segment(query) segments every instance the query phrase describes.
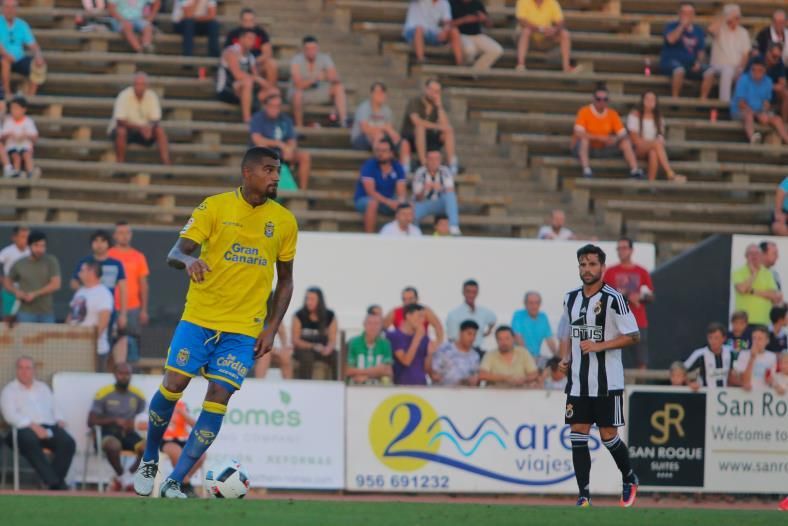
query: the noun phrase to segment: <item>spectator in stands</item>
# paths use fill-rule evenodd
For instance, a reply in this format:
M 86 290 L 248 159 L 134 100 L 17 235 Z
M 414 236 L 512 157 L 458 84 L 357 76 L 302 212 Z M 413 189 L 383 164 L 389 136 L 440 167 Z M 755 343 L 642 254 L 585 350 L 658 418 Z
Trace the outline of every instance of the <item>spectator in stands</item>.
M 694 24 L 695 9 L 693 2 L 680 2 L 678 21 L 668 23 L 663 32 L 664 41 L 660 56 L 660 72 L 671 77 L 671 93 L 674 98 L 680 96 L 685 77 L 695 80 L 701 80 L 708 67 L 705 63 L 705 32 L 699 25 Z
M 788 144 L 788 132 L 781 117 L 774 114 L 771 110 L 771 102 L 773 94 L 772 80 L 766 74 L 766 66 L 763 57 L 757 57 L 752 60 L 749 72 L 742 74 L 737 83 L 735 92 L 730 102 L 730 111 L 732 119 L 743 121 L 745 133 L 750 143 L 755 144 L 761 143 L 763 139 L 761 133 L 755 130 L 755 123 L 763 125 L 769 125 L 776 130 L 784 144 Z
M 160 0 L 145 1 L 137 0 L 109 0 L 108 7 L 114 31 L 122 34 L 132 49 L 138 53 L 154 53 L 153 41 L 154 21 L 161 5 Z M 141 33 L 141 39 L 136 35 Z
M 482 355 L 484 354 L 484 339 L 491 334 L 497 320 L 495 313 L 484 306 L 478 305 L 476 301 L 479 294 L 479 283 L 473 279 L 469 279 L 464 282 L 462 287 L 463 303 L 448 313 L 446 321 L 446 333 L 449 340 L 455 340 L 460 336 L 462 322 L 469 320 L 473 321 L 477 324 L 476 337 L 473 343 L 474 349 Z
M 788 351 L 788 321 L 786 317 L 788 310 L 784 305 L 773 307 L 770 312 L 771 329 L 770 334 L 770 340 L 767 349 L 775 353 L 780 353 Z
M 773 378 L 777 371 L 777 354 L 766 350 L 769 340 L 769 330 L 764 326 L 755 326 L 752 331 L 752 344 L 749 350 L 745 350 L 739 353 L 734 366 L 734 370 L 739 376 L 738 382 L 746 390 L 763 390 L 771 386 Z
M 479 386 L 479 369 L 480 359 L 479 354 L 473 349 L 479 328 L 478 324 L 472 320 L 465 320 L 460 324 L 458 336 L 453 340 L 448 341 L 439 348 L 432 357 L 430 376 L 434 385 L 455 386 L 460 385 Z
M 782 56 L 783 48 L 783 43 L 772 43 L 764 56 L 766 71 L 766 75 L 772 80 L 773 92 L 771 103 L 775 110 L 779 112 L 783 121 L 788 121 L 788 95 L 787 70 Z
M 82 285 L 75 293 L 69 305 L 70 310 L 66 320 L 67 324 L 96 328 L 96 352 L 98 356 L 98 372 L 106 371 L 109 358 L 111 334 L 109 332 L 111 319 L 113 312 L 113 297 L 109 289 L 101 282 L 102 276 L 102 266 L 98 261 L 86 262 L 81 263 L 78 275 Z M 115 359 L 113 363 L 123 363 L 119 359 Z
M 355 185 L 354 204 L 357 211 L 363 214 L 365 232 L 370 233 L 375 232 L 378 212 L 390 216 L 394 214 L 400 204 L 406 201 L 406 180 L 405 173 L 402 167 L 393 157 L 393 146 L 390 141 L 383 139 L 374 144 L 373 148 L 374 156 L 363 164 L 360 171 L 360 177 Z
M 16 429 L 19 452 L 31 465 L 47 487 L 51 490 L 68 490 L 65 480 L 76 449 L 75 442 L 65 429 L 65 424 L 58 406 L 55 402 L 51 389 L 45 383 L 35 379 L 35 367 L 34 360 L 27 356 L 21 356 L 16 361 L 16 378 L 4 387 L 0 395 L 0 411 L 5 422 Z M 12 438 L 10 432 L 6 437 L 6 443 L 11 448 Z M 43 452 L 44 447 L 51 451 L 51 459 Z
M 570 61 L 571 49 L 571 35 L 565 27 L 564 18 L 559 2 L 555 0 L 517 0 L 516 9 L 516 17 L 518 22 L 517 51 L 517 60 L 516 71 L 526 71 L 526 58 L 531 38 L 538 44 L 543 44 L 546 39 L 559 43 L 560 47 L 563 72 L 571 73 L 579 70 L 572 66 Z
M 1 133 L 6 152 L 13 168 L 12 177 L 20 177 L 31 178 L 34 173 L 33 150 L 34 144 L 38 138 L 38 131 L 32 118 L 26 115 L 27 103 L 25 97 L 17 96 L 10 101 L 9 106 L 10 113 L 4 120 Z
M 381 306 L 377 304 L 372 304 L 367 307 L 367 311 L 366 311 L 368 315 L 377 315 L 383 318 L 383 311 Z M 383 328 L 381 328 L 381 331 L 383 331 Z
M 550 225 L 543 225 L 538 232 L 537 237 L 538 239 L 547 240 L 572 240 L 577 239 L 573 231 L 565 226 L 565 213 L 559 209 L 555 209 L 551 212 Z
M 724 325 L 717 323 L 711 323 L 707 329 L 707 346 L 695 350 L 684 362 L 684 366 L 687 372 L 691 373 L 697 370 L 698 374 L 697 378 L 689 382 L 689 386 L 693 391 L 702 387 L 723 388 L 736 385 L 736 379 L 732 369 L 734 358 L 730 348 L 724 345 L 726 331 Z
M 268 94 L 278 93 L 275 83 L 261 77 L 258 73 L 256 59 L 252 52 L 257 36 L 254 29 L 242 29 L 235 44 L 227 47 L 222 53 L 217 74 L 216 92 L 218 99 L 229 104 L 240 105 L 243 122 L 248 123 L 256 106 L 258 101 L 264 99 Z
M 268 34 L 262 26 L 257 23 L 255 13 L 253 9 L 249 7 L 243 7 L 240 13 L 240 26 L 230 31 L 226 36 L 224 47 L 228 47 L 238 43 L 241 35 L 245 30 L 252 30 L 255 34 L 255 41 L 251 48 L 251 52 L 256 59 L 257 69 L 272 87 L 276 87 L 278 79 L 278 64 L 274 56 L 273 47 Z
M 487 352 L 482 359 L 479 371 L 479 379 L 486 382 L 487 386 L 498 387 L 533 387 L 538 380 L 539 374 L 536 363 L 531 355 L 521 346 L 516 345 L 515 336 L 511 327 L 501 326 L 496 329 L 495 334 L 497 349 Z
M 751 327 L 749 326 L 747 313 L 743 311 L 736 311 L 731 315 L 730 324 L 730 330 L 727 335 L 725 344 L 731 349 L 734 354 L 734 358 L 742 351 L 749 349 L 751 345 L 752 337 Z
M 271 148 L 279 154 L 281 160 L 287 163 L 289 172 L 289 166 L 297 167 L 297 175 L 300 189 L 306 190 L 311 170 L 311 153 L 298 148 L 296 131 L 290 116 L 282 112 L 282 98 L 277 92 L 267 96 L 263 103 L 263 110 L 256 112 L 253 116 L 249 126 L 251 137 L 251 143 L 255 146 Z
M 79 277 L 83 263 L 91 263 L 96 262 L 100 263 L 100 273 L 101 283 L 107 287 L 114 298 L 117 290 L 120 306 L 118 310 L 114 312 L 116 319 L 113 319 L 112 330 L 116 322 L 119 329 L 125 329 L 127 325 L 128 293 L 127 276 L 122 262 L 108 255 L 111 245 L 110 234 L 104 230 L 97 230 L 92 233 L 90 237 L 91 254 L 82 258 L 75 267 L 70 283 L 71 289 L 76 291 L 83 285 Z
M 451 0 L 452 26 L 456 27 L 459 31 L 465 61 L 473 64 L 473 68 L 479 70 L 489 70 L 504 52 L 501 45 L 483 32 L 483 27 L 492 27 L 492 22 L 481 0 Z
M 445 146 L 450 168 L 455 175 L 459 172 L 459 162 L 456 155 L 454 130 L 443 106 L 441 95 L 441 84 L 435 79 L 429 79 L 425 82 L 424 91 L 421 96 L 410 99 L 405 109 L 402 130 L 402 137 L 410 143 L 411 149 L 416 151 L 420 165 L 426 165 L 427 151 L 439 149 Z
M 332 120 L 338 119 L 337 125 L 344 127 L 348 127 L 346 93 L 331 56 L 325 53 L 321 53 L 317 39 L 312 36 L 305 36 L 302 41 L 302 51 L 293 57 L 290 64 L 290 85 L 288 91 L 288 99 L 292 104 L 296 126 L 304 126 L 304 107 L 311 104 L 318 105 L 333 103 L 336 111 L 336 116 Z
M 515 311 L 512 318 L 511 326 L 517 344 L 526 348 L 533 358 L 539 362 L 545 362 L 541 358 L 542 343 L 546 343 L 552 354 L 557 355 L 559 350 L 558 343 L 554 336 L 546 313 L 541 311 L 542 297 L 537 291 L 527 291 L 524 300 L 525 309 Z
M 183 35 L 182 46 L 182 55 L 187 56 L 194 56 L 194 39 L 195 35 L 207 36 L 209 56 L 218 58 L 220 54 L 219 40 L 220 25 L 217 19 L 217 5 L 216 0 L 175 0 L 172 15 L 172 19 L 175 31 Z
M 11 73 L 17 73 L 23 75 L 27 80 L 24 91 L 27 96 L 34 96 L 46 77 L 46 63 L 42 52 L 27 22 L 16 17 L 17 0 L 3 0 L 3 16 L 0 25 L 0 60 L 4 98 L 10 96 L 13 92 L 11 88 Z
M 136 363 L 140 357 L 140 340 L 141 328 L 149 323 L 148 303 L 149 297 L 148 277 L 150 273 L 147 260 L 144 254 L 131 246 L 133 232 L 127 221 L 117 221 L 113 236 L 115 245 L 108 250 L 107 256 L 121 262 L 126 277 L 127 299 L 127 322 L 124 330 L 118 332 L 123 337 L 116 347 L 115 354 L 118 362 Z M 120 288 L 115 289 L 114 308 L 116 312 L 121 312 L 121 297 Z
M 419 304 L 419 297 L 418 292 L 414 287 L 410 286 L 404 288 L 401 294 L 402 305 L 388 312 L 384 318 L 384 328 L 392 327 L 400 329 L 405 321 L 405 310 L 408 305 Z M 444 329 L 439 319 L 432 309 L 425 305 L 420 305 L 424 311 L 423 315 L 425 334 L 431 326 L 435 334 L 435 342 L 438 344 L 442 343 L 444 336 Z
M 425 45 L 438 46 L 449 44 L 454 56 L 455 64 L 463 65 L 463 48 L 459 30 L 452 23 L 452 11 L 448 0 L 410 0 L 403 30 L 403 36 L 406 41 L 413 46 L 418 64 L 425 64 Z
M 762 263 L 772 274 L 778 289 L 782 291 L 782 281 L 779 273 L 776 268 L 776 264 L 779 258 L 779 251 L 776 243 L 772 241 L 762 241 L 759 245 L 762 255 Z
M 621 152 L 630 169 L 630 176 L 641 180 L 644 176 L 642 169 L 638 168 L 637 161 L 630 139 L 618 113 L 613 109 L 608 107 L 609 93 L 605 85 L 599 85 L 595 89 L 593 103 L 585 106 L 578 111 L 574 127 L 572 142 L 573 153 L 579 158 L 582 166 L 582 175 L 587 178 L 592 177 L 593 173 L 590 167 L 589 158 L 604 158 L 617 157 Z
M 120 163 L 125 163 L 127 143 L 139 144 L 147 147 L 157 144 L 161 161 L 165 165 L 171 165 L 167 135 L 160 123 L 162 116 L 161 106 L 158 96 L 153 90 L 148 88 L 148 76 L 142 72 L 137 72 L 134 76 L 133 85 L 122 90 L 115 99 L 112 118 L 108 128 L 108 134 L 114 142 L 116 161 Z
M 31 231 L 28 237 L 29 256 L 20 258 L 12 267 L 10 271 L 4 278 L 4 287 L 21 302 L 16 316 L 16 320 L 23 323 L 55 323 L 53 296 L 61 287 L 60 267 L 56 257 L 46 253 L 47 249 L 46 235 L 39 231 Z
M 747 245 L 746 254 L 746 264 L 735 270 L 732 275 L 732 280 L 735 290 L 735 310 L 747 312 L 748 322 L 754 325 L 769 325 L 769 314 L 773 305 L 781 304 L 783 300 L 782 294 L 777 287 L 772 274 L 763 264 L 761 251 L 756 244 Z
M 701 87 L 701 99 L 707 99 L 717 77 L 719 77 L 719 99 L 724 102 L 731 101 L 731 90 L 737 78 L 744 70 L 750 57 L 751 43 L 748 31 L 740 25 L 741 15 L 740 7 L 736 4 L 728 4 L 724 6 L 722 16 L 715 19 L 708 28 L 708 32 L 713 36 L 710 67 L 705 73 Z
M 661 166 L 669 181 L 680 182 L 686 182 L 686 176 L 676 174 L 670 165 L 665 146 L 665 123 L 656 93 L 650 89 L 642 94 L 638 108 L 632 110 L 627 119 L 627 128 L 634 147 L 636 156 L 640 159 L 646 159 L 648 163 L 647 177 L 650 182 L 656 180 L 658 170 Z
M 461 232 L 459 225 L 459 209 L 455 190 L 454 173 L 450 168 L 442 164 L 442 155 L 439 149 L 427 151 L 426 163 L 417 170 L 413 176 L 412 187 L 416 222 L 420 223 L 424 217 L 431 215 L 446 214 L 449 219 L 449 231 L 451 235 L 460 236 Z
M 337 331 L 338 323 L 334 312 L 327 308 L 322 290 L 317 287 L 309 287 L 306 292 L 303 306 L 294 315 L 292 321 L 292 341 L 295 359 L 298 363 L 298 367 L 295 372 L 295 378 L 307 380 L 313 379 L 324 380 L 331 380 L 336 379 L 336 368 L 337 364 L 336 355 Z
M 403 320 L 400 326 L 388 332 L 387 337 L 391 344 L 394 356 L 393 371 L 394 384 L 399 385 L 427 385 L 427 375 L 431 370 L 431 362 L 435 349 L 435 345 L 428 337 L 426 328 L 425 309 L 417 303 L 407 304 L 403 311 Z
M 393 358 L 391 344 L 383 333 L 382 317 L 378 314 L 368 313 L 364 321 L 364 332 L 348 341 L 347 360 L 345 374 L 349 384 L 390 384 L 393 374 L 392 366 Z
M 409 170 L 411 156 L 410 143 L 402 140 L 402 136 L 395 130 L 393 123 L 393 113 L 387 103 L 387 87 L 383 82 L 375 81 L 371 85 L 369 98 L 358 106 L 355 113 L 351 135 L 352 148 L 358 150 L 372 151 L 374 144 L 383 139 L 390 140 L 399 156 L 400 162 L 407 171 Z
M 783 60 L 788 62 L 788 27 L 786 27 L 786 12 L 782 9 L 778 9 L 773 14 L 771 24 L 760 31 L 756 37 L 757 48 L 761 54 L 766 54 L 773 43 L 782 44 Z
M 687 370 L 683 362 L 677 361 L 672 363 L 669 369 L 670 381 L 670 386 L 688 386 Z
M 414 219 L 413 207 L 408 203 L 399 203 L 396 209 L 394 220 L 384 225 L 380 232 L 380 236 L 393 237 L 422 237 L 421 228 L 413 223 Z
M 788 352 L 782 352 L 778 357 L 778 372 L 773 375 L 772 386 L 777 392 L 779 395 L 784 396 L 788 391 Z M 786 506 L 785 511 L 788 511 L 788 506 Z
M 623 363 L 626 368 L 633 368 L 646 369 L 648 362 L 648 319 L 645 305 L 654 301 L 654 287 L 649 272 L 643 267 L 633 262 L 633 242 L 630 238 L 622 237 L 617 241 L 617 253 L 620 263 L 608 267 L 604 275 L 604 282 L 613 287 L 626 297 L 632 312 L 636 320 L 640 333 L 640 341 L 630 348 L 625 348 L 622 353 Z
M 452 235 L 450 223 L 447 215 L 442 214 L 438 214 L 434 216 L 433 235 L 435 237 L 447 237 Z
M 163 435 L 160 449 L 168 458 L 172 466 L 176 466 L 191 432 L 196 422 L 189 412 L 188 407 L 181 398 L 176 404 L 168 426 Z M 186 475 L 181 485 L 181 490 L 190 498 L 196 498 L 197 496 L 191 483 L 193 477 L 201 468 L 205 460 L 205 454 L 203 454 Z
M 109 463 L 115 472 L 111 488 L 114 492 L 133 487 L 133 475 L 142 456 L 145 441 L 135 430 L 135 418 L 145 411 L 147 402 L 142 391 L 131 385 L 132 371 L 130 364 L 120 363 L 115 366 L 114 373 L 115 383 L 103 387 L 96 392 L 88 417 L 88 426 L 94 429 L 99 428 L 102 438 L 101 447 Z M 121 461 L 121 451 L 130 451 L 136 453 L 136 459 L 129 470 L 124 470 Z
M 560 367 L 561 359 L 557 356 L 550 358 L 546 363 L 541 378 L 543 390 L 565 391 L 564 390 L 568 381 L 566 374 Z
M 9 276 L 12 268 L 17 261 L 30 255 L 30 250 L 28 244 L 28 238 L 30 231 L 28 227 L 23 225 L 17 225 L 12 228 L 11 243 L 0 251 L 0 265 L 2 265 L 3 276 Z M 2 299 L 2 318 L 8 319 L 13 313 L 18 299 L 9 291 L 3 287 L 0 296 Z

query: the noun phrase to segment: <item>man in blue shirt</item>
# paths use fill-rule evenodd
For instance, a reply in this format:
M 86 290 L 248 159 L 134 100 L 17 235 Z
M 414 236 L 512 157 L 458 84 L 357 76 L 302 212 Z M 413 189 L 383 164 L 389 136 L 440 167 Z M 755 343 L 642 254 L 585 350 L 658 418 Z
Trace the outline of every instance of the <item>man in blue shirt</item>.
M 70 283 L 71 290 L 77 290 L 82 286 L 78 275 L 83 263 L 99 262 L 101 266 L 101 283 L 109 289 L 113 296 L 118 298 L 120 309 L 113 312 L 110 321 L 108 332 L 111 340 L 115 323 L 119 331 L 125 330 L 127 323 L 127 300 L 126 275 L 122 262 L 108 256 L 110 245 L 110 234 L 103 230 L 97 230 L 91 236 L 90 240 L 92 253 L 80 260 L 77 264 Z
M 292 119 L 282 112 L 282 97 L 277 93 L 265 97 L 263 104 L 263 109 L 254 114 L 250 122 L 251 143 L 255 146 L 274 149 L 279 154 L 280 158 L 291 166 L 297 165 L 297 173 L 300 189 L 305 190 L 308 184 L 308 180 L 311 169 L 311 156 L 308 152 L 297 149 L 297 136 Z
M 708 66 L 703 64 L 705 56 L 705 34 L 702 28 L 694 24 L 695 8 L 691 2 L 681 2 L 678 21 L 667 24 L 663 33 L 664 42 L 660 57 L 660 71 L 664 74 L 672 77 L 672 97 L 679 97 L 685 77 L 700 80 Z
M 354 198 L 355 209 L 364 215 L 364 228 L 367 233 L 375 233 L 378 211 L 392 217 L 399 204 L 406 201 L 406 180 L 403 168 L 399 162 L 393 159 L 393 144 L 387 139 L 381 139 L 373 145 L 374 157 L 366 161 L 362 166 L 359 180 L 357 181 Z
M 772 98 L 773 84 L 771 79 L 766 74 L 767 69 L 763 57 L 756 57 L 751 63 L 749 72 L 742 74 L 737 83 L 730 107 L 731 118 L 743 121 L 746 135 L 751 144 L 756 144 L 762 142 L 762 135 L 754 129 L 756 120 L 759 124 L 772 126 L 779 135 L 784 143 L 788 144 L 788 134 L 781 117 L 774 114 L 771 110 L 770 102 Z
M 0 21 L 0 55 L 2 59 L 2 74 L 3 96 L 13 93 L 10 85 L 11 73 L 18 73 L 28 78 L 30 82 L 26 83 L 25 94 L 29 96 L 35 95 L 38 88 L 43 81 L 45 62 L 40 48 L 35 39 L 28 23 L 16 17 L 17 0 L 4 0 L 2 9 L 3 15 Z M 33 54 L 26 56 L 26 48 Z M 31 72 L 35 70 L 36 74 L 31 77 Z
M 545 313 L 540 311 L 542 298 L 538 292 L 530 291 L 525 294 L 525 309 L 518 310 L 513 314 L 511 326 L 518 345 L 525 347 L 536 360 L 540 367 L 544 366 L 545 360 L 540 359 L 542 343 L 546 341 L 552 353 L 558 356 L 558 346 L 552 332 L 549 321 Z

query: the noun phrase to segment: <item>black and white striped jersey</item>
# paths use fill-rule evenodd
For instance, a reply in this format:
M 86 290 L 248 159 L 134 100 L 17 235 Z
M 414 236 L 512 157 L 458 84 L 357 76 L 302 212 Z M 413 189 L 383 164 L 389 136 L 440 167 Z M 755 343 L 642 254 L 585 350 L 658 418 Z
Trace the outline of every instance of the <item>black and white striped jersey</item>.
M 688 372 L 699 370 L 698 380 L 706 387 L 711 387 L 724 388 L 728 386 L 728 380 L 730 371 L 734 361 L 731 348 L 727 346 L 723 346 L 721 352 L 717 354 L 710 350 L 708 346 L 694 350 L 684 363 L 685 367 Z
M 635 334 L 639 332 L 636 320 L 630 309 L 628 302 L 617 290 L 606 284 L 592 297 L 584 297 L 582 286 L 566 294 L 564 302 L 564 314 L 569 321 L 571 344 L 571 362 L 566 393 L 572 396 L 587 396 L 591 397 L 606 396 L 622 392 L 624 388 L 624 372 L 621 355 L 621 349 L 616 349 L 593 353 L 583 354 L 580 347 L 580 341 L 591 340 L 595 342 L 608 341 L 623 335 Z

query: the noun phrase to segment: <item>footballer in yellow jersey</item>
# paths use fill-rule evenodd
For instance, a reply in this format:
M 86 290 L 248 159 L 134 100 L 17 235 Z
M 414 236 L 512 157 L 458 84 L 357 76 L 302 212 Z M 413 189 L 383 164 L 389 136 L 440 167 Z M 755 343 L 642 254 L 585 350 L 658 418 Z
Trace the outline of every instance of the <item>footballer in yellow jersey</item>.
M 172 473 L 161 487 L 161 496 L 167 498 L 185 498 L 182 488 L 184 477 L 216 438 L 231 395 L 239 388 L 255 360 L 271 350 L 274 338 L 291 300 L 293 289 L 293 270 L 298 228 L 294 215 L 276 201 L 280 169 L 280 156 L 272 149 L 255 147 L 248 150 L 242 162 L 242 185 L 235 190 L 209 197 L 196 207 L 167 258 L 169 266 L 186 270 L 191 281 L 182 318 L 175 330 L 168 353 L 164 381 L 150 403 L 148 437 L 142 461 L 135 475 L 135 489 L 139 495 L 150 496 L 158 466 L 158 450 L 175 406 L 192 377 L 201 374 L 210 381 L 201 414 L 194 426 L 181 456 Z M 271 293 L 275 273 L 277 278 L 271 312 L 267 312 L 266 301 Z M 199 258 L 193 255 L 200 248 Z

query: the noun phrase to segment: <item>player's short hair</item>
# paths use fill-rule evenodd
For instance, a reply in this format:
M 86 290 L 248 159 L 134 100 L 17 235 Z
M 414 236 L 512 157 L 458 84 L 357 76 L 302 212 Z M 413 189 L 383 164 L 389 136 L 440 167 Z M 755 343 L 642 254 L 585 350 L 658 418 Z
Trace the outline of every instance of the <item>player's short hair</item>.
M 98 278 L 101 278 L 103 274 L 102 269 L 102 265 L 97 261 L 84 261 L 81 266 L 92 270 Z
M 45 233 L 39 230 L 32 230 L 28 235 L 28 245 L 34 244 L 40 241 L 46 241 L 47 237 Z
M 412 286 L 405 286 L 407 287 L 403 288 L 402 293 L 403 294 L 407 292 L 412 292 L 418 299 L 419 295 L 418 292 L 416 288 Z
M 387 87 L 385 83 L 381 81 L 374 81 L 370 86 L 370 90 L 368 91 L 373 92 L 376 88 L 380 88 L 383 92 L 387 92 Z
M 241 9 L 239 16 L 239 17 L 243 18 L 242 17 L 247 14 L 251 14 L 254 15 L 255 13 L 254 9 L 253 9 L 250 7 L 245 7 Z
M 303 37 L 302 41 L 302 45 L 305 45 L 311 43 L 318 43 L 318 41 L 316 37 L 312 35 L 307 35 Z
M 670 365 L 669 370 L 671 371 L 676 370 L 680 370 L 686 373 L 687 371 L 686 367 L 682 361 L 675 361 Z
M 749 321 L 748 315 L 746 311 L 735 311 L 731 316 L 730 322 L 738 321 L 742 321 L 747 322 Z
M 96 239 L 104 239 L 107 243 L 111 244 L 111 235 L 105 230 L 101 229 L 93 232 L 90 237 L 90 241 L 91 245 Z
M 465 289 L 466 287 L 473 286 L 479 288 L 479 286 L 478 282 L 474 279 L 467 279 L 463 284 L 462 288 Z
M 20 95 L 16 95 L 18 96 L 13 97 L 9 103 L 9 107 L 14 104 L 19 105 L 22 109 L 27 109 L 28 105 L 26 98 Z
M 16 359 L 15 364 L 17 368 L 21 362 L 25 361 L 29 361 L 33 366 L 35 369 L 35 361 L 31 356 L 27 355 L 21 355 Z
M 788 313 L 788 309 L 784 306 L 774 306 L 770 311 L 770 320 L 773 324 L 780 320 L 784 319 Z
M 280 156 L 275 150 L 264 147 L 256 146 L 248 149 L 243 158 L 241 165 L 242 169 L 250 168 L 253 165 L 260 164 L 262 160 L 268 158 L 276 161 L 280 161 Z
M 507 332 L 514 336 L 514 332 L 512 328 L 510 326 L 506 325 L 500 325 L 495 331 L 495 336 L 497 337 L 499 333 Z
M 767 339 L 770 335 L 770 332 L 768 328 L 764 325 L 756 325 L 752 327 L 751 331 L 754 335 L 755 332 L 761 332 L 767 336 Z
M 539 292 L 531 290 L 532 291 L 527 291 L 524 296 L 524 302 L 527 302 L 529 297 L 533 295 L 538 297 L 541 304 L 542 299 L 542 295 Z
M 448 221 L 448 216 L 445 214 L 436 214 L 434 217 L 434 224 L 436 225 L 441 221 L 445 220 Z
M 406 317 L 411 314 L 415 312 L 424 310 L 423 306 L 417 303 L 413 304 L 410 304 L 404 307 L 403 310 L 403 315 Z
M 718 332 L 725 336 L 727 332 L 726 328 L 723 324 L 716 322 L 712 322 L 707 326 L 706 335 L 710 335 L 716 332 Z
M 597 255 L 600 264 L 604 265 L 606 261 L 606 255 L 604 251 L 599 247 L 595 245 L 591 244 L 587 244 L 577 250 L 577 259 L 579 263 L 581 257 L 591 255 Z
M 470 329 L 477 331 L 479 330 L 479 326 L 477 322 L 473 320 L 469 319 L 462 322 L 459 327 L 460 332 Z
M 632 249 L 633 247 L 633 240 L 630 238 L 625 236 L 621 236 L 618 241 L 621 242 L 623 242 L 622 241 L 627 243 L 629 248 Z

